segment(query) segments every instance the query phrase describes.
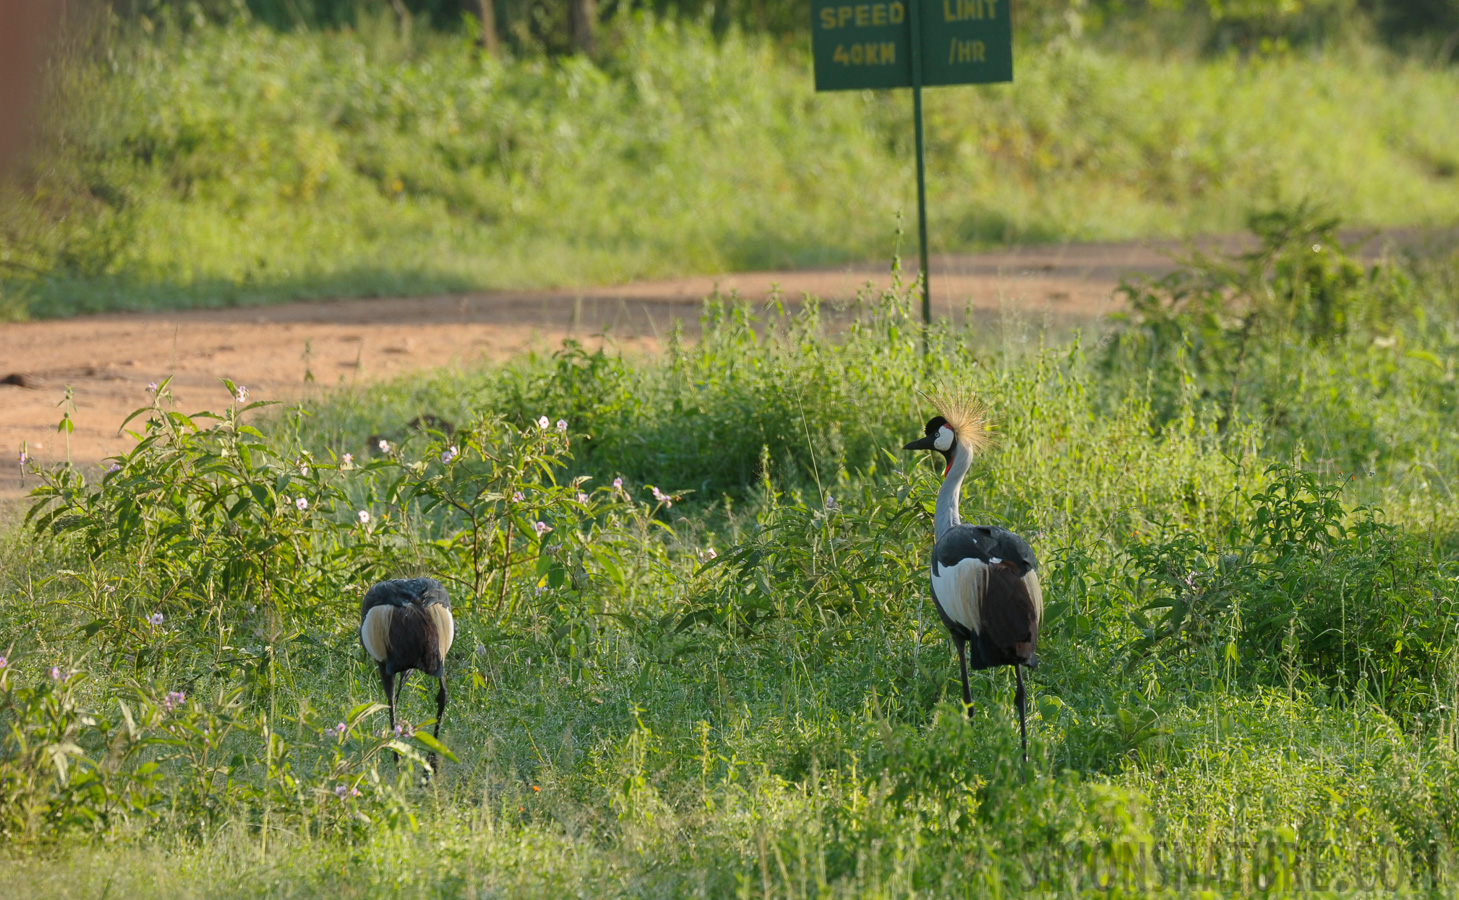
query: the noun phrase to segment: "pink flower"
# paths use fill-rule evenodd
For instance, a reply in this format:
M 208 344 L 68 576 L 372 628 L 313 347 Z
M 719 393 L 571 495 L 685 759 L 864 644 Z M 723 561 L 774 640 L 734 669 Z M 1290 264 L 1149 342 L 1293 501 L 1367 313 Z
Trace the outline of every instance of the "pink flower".
M 538 521 L 534 523 L 533 528 L 535 533 L 540 537 L 554 530 L 543 521 Z
M 235 398 L 238 403 L 245 403 L 249 392 L 247 387 L 243 386 L 238 386 L 235 394 Z
M 623 487 L 623 480 L 620 476 L 614 479 L 612 484 L 613 488 L 620 491 Z
M 367 525 L 370 521 L 370 513 L 366 510 L 359 510 L 357 514 L 358 519 L 361 525 Z

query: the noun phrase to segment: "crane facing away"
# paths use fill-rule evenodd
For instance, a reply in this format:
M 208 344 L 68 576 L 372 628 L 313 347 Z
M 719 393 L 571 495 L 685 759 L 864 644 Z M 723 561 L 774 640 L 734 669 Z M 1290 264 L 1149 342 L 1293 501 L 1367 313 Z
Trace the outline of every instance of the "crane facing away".
M 1015 702 L 1018 710 L 1023 758 L 1027 763 L 1026 696 L 1022 670 L 1037 668 L 1036 645 L 1044 609 L 1034 552 L 1025 540 L 1000 526 L 962 525 L 959 513 L 960 488 L 976 451 L 988 444 L 985 410 L 969 397 L 945 392 L 930 398 L 939 414 L 927 422 L 924 436 L 903 446 L 906 450 L 927 449 L 941 453 L 947 462 L 935 508 L 935 538 L 930 569 L 932 597 L 957 651 L 966 710 L 971 717 L 973 706 L 967 670 L 1013 665 L 1017 683 Z
M 391 729 L 396 727 L 397 674 L 403 683 L 406 672 L 415 668 L 438 680 L 437 713 L 433 734 L 438 740 L 447 697 L 444 660 L 456 633 L 448 595 L 442 584 L 429 578 L 380 581 L 367 591 L 361 605 L 360 641 L 369 656 L 377 663 L 388 703 Z M 428 759 L 433 770 L 437 761 L 433 752 Z

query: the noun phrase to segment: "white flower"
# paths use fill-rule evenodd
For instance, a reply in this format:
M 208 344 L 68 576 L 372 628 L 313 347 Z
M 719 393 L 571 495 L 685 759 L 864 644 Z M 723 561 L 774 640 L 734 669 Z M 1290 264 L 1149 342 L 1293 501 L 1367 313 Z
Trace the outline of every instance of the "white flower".
M 381 451 L 388 453 L 390 450 L 390 443 L 386 439 L 382 439 L 378 442 L 378 446 Z
M 310 471 L 310 467 L 306 464 L 300 464 L 300 470 L 301 476 L 307 477 Z
M 589 499 L 588 495 L 579 491 L 576 495 L 577 502 L 582 503 L 587 503 Z
M 712 560 L 717 558 L 717 552 L 712 548 L 707 548 L 705 551 L 706 558 Z
M 342 462 L 342 468 L 352 468 L 353 464 L 353 459 L 352 454 L 347 452 L 343 455 Z
M 825 507 L 829 510 L 836 510 L 838 507 L 834 497 L 828 494 L 825 499 Z
M 539 427 L 544 430 L 549 427 L 549 420 L 546 416 L 542 416 L 538 419 L 537 423 Z
M 147 618 L 149 625 L 156 627 L 161 626 L 164 621 L 164 615 L 158 611 Z
M 305 497 L 300 497 L 295 500 L 295 507 L 301 512 L 303 512 L 307 510 L 309 506 L 309 502 Z
M 454 444 L 440 454 L 440 459 L 443 464 L 449 464 L 458 454 L 458 449 Z
M 245 403 L 247 399 L 249 391 L 247 387 L 243 386 L 238 386 L 235 394 L 235 398 L 238 403 Z
M 367 525 L 370 521 L 370 513 L 366 510 L 361 509 L 356 514 L 361 525 Z
M 567 420 L 559 419 L 556 423 L 556 428 L 559 433 L 566 433 L 568 426 Z

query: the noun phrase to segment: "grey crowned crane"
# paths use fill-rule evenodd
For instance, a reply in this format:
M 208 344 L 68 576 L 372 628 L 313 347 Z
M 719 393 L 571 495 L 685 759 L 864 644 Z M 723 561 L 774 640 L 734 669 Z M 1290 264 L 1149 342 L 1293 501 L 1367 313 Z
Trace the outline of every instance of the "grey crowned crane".
M 366 652 L 377 664 L 388 702 L 391 730 L 396 726 L 397 674 L 402 682 L 406 672 L 415 668 L 438 680 L 437 713 L 433 734 L 438 739 L 447 698 L 444 663 L 455 633 L 449 598 L 444 587 L 432 578 L 381 581 L 367 591 L 361 605 L 360 641 Z M 428 760 L 434 770 L 436 761 L 433 753 Z
M 924 436 L 905 445 L 904 450 L 929 449 L 942 454 L 947 463 L 935 508 L 935 538 L 930 569 L 932 595 L 939 614 L 952 639 L 958 655 L 965 707 L 971 717 L 973 706 L 967 670 L 1012 665 L 1016 671 L 1016 697 L 1023 757 L 1027 762 L 1026 721 L 1026 695 L 1022 670 L 1037 668 L 1036 644 L 1044 610 L 1035 555 L 1025 539 L 1001 527 L 961 524 L 959 512 L 960 489 L 975 452 L 988 444 L 985 411 L 972 399 L 946 392 L 930 399 L 939 413 L 927 423 Z

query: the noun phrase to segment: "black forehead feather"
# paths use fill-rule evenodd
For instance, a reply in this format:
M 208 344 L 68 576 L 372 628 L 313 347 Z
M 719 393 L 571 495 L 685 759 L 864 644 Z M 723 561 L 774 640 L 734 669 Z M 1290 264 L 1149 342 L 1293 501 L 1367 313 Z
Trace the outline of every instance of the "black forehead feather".
M 947 423 L 946 419 L 942 416 L 938 415 L 929 420 L 926 426 L 925 431 L 926 436 L 935 437 L 938 433 Z

